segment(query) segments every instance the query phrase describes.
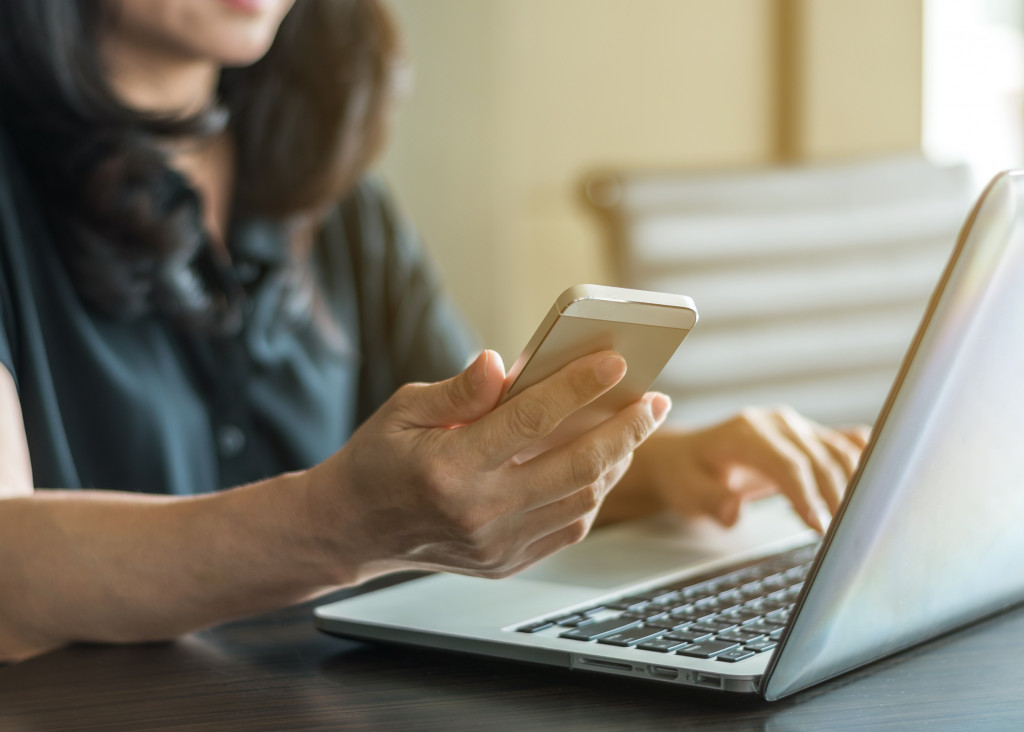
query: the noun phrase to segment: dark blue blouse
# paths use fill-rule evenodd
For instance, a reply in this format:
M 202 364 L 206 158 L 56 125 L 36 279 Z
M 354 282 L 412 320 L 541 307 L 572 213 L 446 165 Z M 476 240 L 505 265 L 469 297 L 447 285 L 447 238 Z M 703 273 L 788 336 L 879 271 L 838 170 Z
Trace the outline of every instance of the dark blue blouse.
M 308 266 L 288 266 L 284 228 L 273 220 L 235 220 L 229 240 L 233 275 L 245 291 L 245 321 L 238 335 L 215 337 L 188 334 L 160 316 L 124 321 L 103 316 L 82 303 L 55 248 L 53 232 L 13 150 L 0 132 L 0 363 L 13 374 L 18 390 L 37 487 L 113 489 L 171 494 L 199 493 L 241 484 L 315 464 L 342 447 L 354 429 L 404 382 L 440 380 L 460 371 L 475 349 L 474 340 L 442 291 L 414 232 L 396 212 L 380 182 L 365 180 L 328 216 L 310 252 Z M 306 302 L 296 298 L 287 279 L 304 271 L 315 280 Z

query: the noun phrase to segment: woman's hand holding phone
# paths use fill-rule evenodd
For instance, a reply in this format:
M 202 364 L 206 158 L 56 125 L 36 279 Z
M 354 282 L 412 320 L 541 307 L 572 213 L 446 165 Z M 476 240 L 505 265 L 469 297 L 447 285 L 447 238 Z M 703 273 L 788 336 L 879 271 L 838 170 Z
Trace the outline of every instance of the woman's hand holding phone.
M 604 351 L 579 358 L 511 399 L 498 404 L 506 385 L 504 368 L 498 354 L 486 350 L 460 375 L 438 384 L 413 384 L 403 387 L 360 427 L 342 450 L 307 473 L 310 519 L 330 561 L 336 561 L 338 583 L 359 582 L 387 572 L 404 569 L 438 570 L 487 577 L 509 576 L 586 535 L 606 494 L 627 470 L 634 450 L 663 422 L 671 403 L 664 394 L 648 393 L 594 428 L 526 462 L 516 458 L 551 433 L 563 420 L 614 387 L 626 375 L 626 362 L 616 352 Z

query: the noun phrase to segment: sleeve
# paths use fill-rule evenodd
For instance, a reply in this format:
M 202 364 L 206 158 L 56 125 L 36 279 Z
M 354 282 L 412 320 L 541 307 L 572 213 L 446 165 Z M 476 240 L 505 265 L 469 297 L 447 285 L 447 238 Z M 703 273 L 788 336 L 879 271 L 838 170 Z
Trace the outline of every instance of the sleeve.
M 17 388 L 18 376 L 15 368 L 12 341 L 14 336 L 12 284 L 10 278 L 12 270 L 10 259 L 11 247 L 18 234 L 16 230 L 15 206 L 10 189 L 11 184 L 8 173 L 9 163 L 8 158 L 9 150 L 1 128 L 0 131 L 0 364 L 10 372 Z
M 479 350 L 478 340 L 443 288 L 439 277 L 414 228 L 397 210 L 384 186 L 379 180 L 372 178 L 362 182 L 340 207 L 340 219 L 348 249 L 358 305 L 361 357 L 359 420 L 365 419 L 403 384 L 416 381 L 436 381 L 448 378 L 462 370 Z
M 0 365 L 7 369 L 13 378 L 17 388 L 18 382 L 10 340 L 10 322 L 12 310 L 9 289 L 7 282 L 4 261 L 0 255 Z M 1 240 L 4 234 L 0 233 L 0 250 L 4 249 L 5 243 Z

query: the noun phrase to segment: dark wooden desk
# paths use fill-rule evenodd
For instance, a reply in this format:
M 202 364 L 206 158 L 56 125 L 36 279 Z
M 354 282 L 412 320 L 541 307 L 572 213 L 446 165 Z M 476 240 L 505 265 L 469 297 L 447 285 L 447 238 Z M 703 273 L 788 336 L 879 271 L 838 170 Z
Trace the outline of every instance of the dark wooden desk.
M 354 643 L 320 634 L 313 627 L 308 605 L 208 630 L 173 643 L 131 647 L 75 646 L 0 669 L 0 730 L 103 730 L 190 729 L 288 730 L 307 729 L 408 730 L 605 730 L 691 728 L 734 730 L 871 729 L 1024 729 L 1024 610 L 1011 612 L 773 705 L 574 672 L 411 649 Z

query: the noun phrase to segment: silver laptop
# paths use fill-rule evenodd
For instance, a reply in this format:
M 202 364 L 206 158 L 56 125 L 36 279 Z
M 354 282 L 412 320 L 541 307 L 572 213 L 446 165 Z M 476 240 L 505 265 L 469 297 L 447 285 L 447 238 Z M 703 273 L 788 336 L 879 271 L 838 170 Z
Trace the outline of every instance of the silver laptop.
M 660 516 L 607 528 L 513 578 L 497 581 L 438 574 L 317 608 L 316 625 L 323 631 L 349 638 L 404 643 L 778 699 L 1024 601 L 1024 325 L 1024 171 L 997 175 L 970 214 L 877 422 L 861 464 L 823 541 L 802 529 L 782 500 L 775 498 L 750 506 L 740 526 L 727 532 L 706 522 Z

